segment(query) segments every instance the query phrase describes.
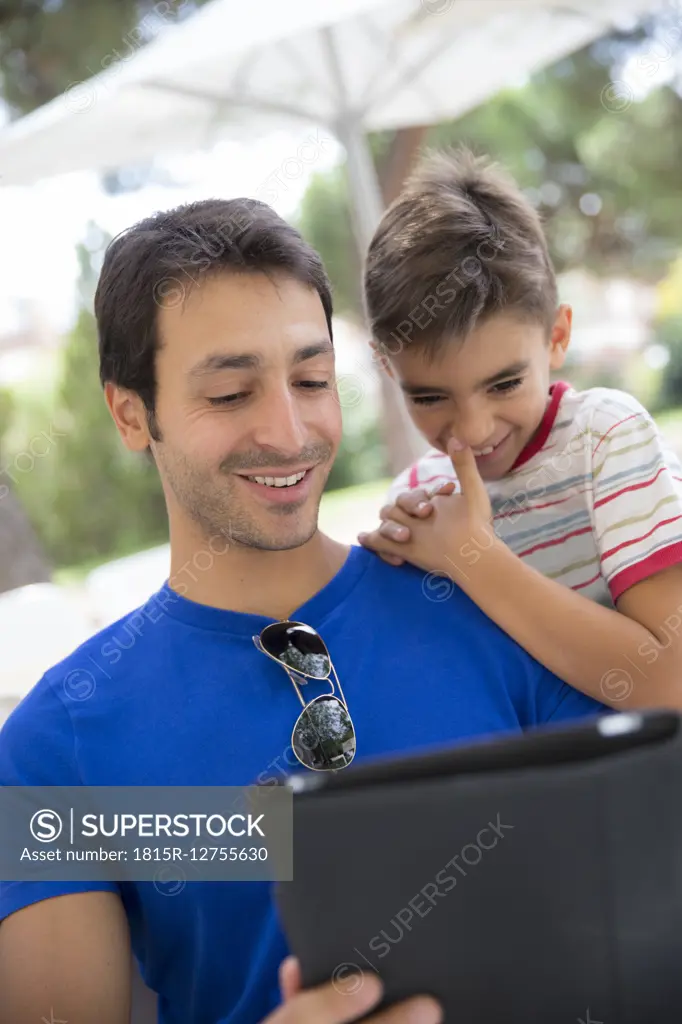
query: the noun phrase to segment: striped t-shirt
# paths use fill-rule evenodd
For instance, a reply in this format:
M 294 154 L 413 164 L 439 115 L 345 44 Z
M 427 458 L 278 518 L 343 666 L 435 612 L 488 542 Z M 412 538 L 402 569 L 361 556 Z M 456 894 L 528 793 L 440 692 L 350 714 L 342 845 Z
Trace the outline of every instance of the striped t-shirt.
M 503 479 L 485 483 L 491 499 L 495 533 L 515 553 L 546 576 L 611 607 L 625 590 L 664 568 L 682 561 L 682 467 L 659 433 L 650 415 L 632 396 L 618 390 L 595 388 L 578 392 L 562 381 L 551 386 L 548 406 L 538 431 Z M 388 500 L 393 501 L 401 491 L 456 478 L 449 457 L 434 449 L 397 477 L 390 490 Z

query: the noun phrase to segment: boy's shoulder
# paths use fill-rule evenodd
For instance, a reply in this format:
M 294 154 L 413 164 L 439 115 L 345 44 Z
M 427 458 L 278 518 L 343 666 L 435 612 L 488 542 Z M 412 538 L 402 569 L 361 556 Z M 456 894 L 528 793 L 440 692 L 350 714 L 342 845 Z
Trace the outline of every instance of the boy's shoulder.
M 602 387 L 596 387 L 567 396 L 568 400 L 566 411 L 570 414 L 566 419 L 572 423 L 572 434 L 578 426 L 585 445 L 591 449 L 592 457 L 598 459 L 617 450 L 621 456 L 635 457 L 643 448 L 650 448 L 673 458 L 672 452 L 652 416 L 642 403 L 632 395 L 622 390 Z
M 601 420 L 616 422 L 623 417 L 639 415 L 651 419 L 650 415 L 642 404 L 632 395 L 627 392 L 617 389 L 604 387 L 594 387 L 583 390 L 568 389 L 561 403 L 563 418 L 575 416 L 597 417 Z

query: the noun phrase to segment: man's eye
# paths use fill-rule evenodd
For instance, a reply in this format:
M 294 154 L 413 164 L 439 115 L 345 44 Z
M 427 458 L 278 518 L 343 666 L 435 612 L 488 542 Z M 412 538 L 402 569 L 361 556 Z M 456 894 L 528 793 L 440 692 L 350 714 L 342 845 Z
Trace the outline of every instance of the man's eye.
M 228 395 L 214 397 L 210 397 L 206 400 L 212 405 L 225 405 L 233 403 L 240 399 L 248 396 L 248 392 L 241 392 Z
M 429 395 L 425 396 L 412 396 L 412 402 L 417 405 L 430 406 L 442 400 L 442 396 L 434 395 Z
M 212 397 L 207 399 L 210 404 L 216 406 L 223 406 L 233 404 L 240 400 L 248 397 L 250 392 L 239 392 L 227 395 Z M 308 390 L 319 389 L 326 389 L 330 386 L 328 381 L 317 381 L 308 380 L 298 382 L 298 386 Z
M 501 382 L 498 384 L 494 385 L 492 390 L 497 393 L 508 393 L 514 390 L 523 383 L 523 378 L 516 378 Z

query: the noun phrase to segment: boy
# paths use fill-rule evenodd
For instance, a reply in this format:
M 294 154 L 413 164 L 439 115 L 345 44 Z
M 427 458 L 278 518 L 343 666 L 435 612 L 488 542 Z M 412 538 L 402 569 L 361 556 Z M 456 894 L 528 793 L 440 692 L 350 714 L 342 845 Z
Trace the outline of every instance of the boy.
M 448 592 L 432 575 L 448 575 L 496 623 L 562 679 L 587 694 L 618 707 L 682 706 L 682 469 L 644 408 L 630 395 L 603 387 L 577 392 L 564 382 L 550 383 L 550 374 L 563 364 L 571 333 L 571 307 L 558 304 L 556 281 L 540 219 L 516 185 L 487 161 L 464 151 L 429 156 L 385 214 L 370 245 L 365 272 L 365 296 L 376 352 L 403 390 L 413 421 L 433 448 L 394 481 L 379 529 L 357 539 L 394 565 L 406 560 L 433 574 L 425 579 L 424 596 L 442 599 Z

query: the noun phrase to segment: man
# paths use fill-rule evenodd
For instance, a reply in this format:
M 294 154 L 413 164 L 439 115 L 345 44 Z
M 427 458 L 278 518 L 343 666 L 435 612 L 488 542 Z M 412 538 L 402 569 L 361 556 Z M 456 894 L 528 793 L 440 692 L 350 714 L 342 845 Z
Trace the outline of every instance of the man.
M 0 736 L 0 783 L 7 785 L 236 785 L 267 782 L 298 765 L 289 742 L 301 705 L 288 675 L 252 641 L 270 622 L 292 618 L 318 631 L 330 652 L 356 730 L 358 760 L 593 713 L 600 706 L 560 682 L 507 637 L 446 578 L 426 578 L 414 567 L 393 568 L 360 547 L 347 548 L 317 531 L 318 506 L 341 436 L 341 412 L 335 387 L 329 285 L 318 255 L 266 205 L 245 200 L 199 202 L 149 218 L 114 240 L 106 256 L 95 300 L 105 401 L 128 450 L 151 452 L 160 473 L 168 510 L 171 548 L 170 580 L 141 609 L 95 636 L 44 677 L 8 720 Z M 350 997 L 329 987 L 300 994 L 297 968 L 288 961 L 282 971 L 283 1006 L 279 1007 L 278 966 L 287 952 L 266 884 L 192 882 L 171 897 L 152 883 L 6 883 L 0 894 L 0 987 L 3 993 L 2 1024 L 30 1024 L 53 1015 L 70 1023 L 124 1024 L 129 1016 L 128 958 L 131 941 L 147 984 L 158 993 L 162 1024 L 253 1024 L 272 1013 L 268 1024 L 334 1024 L 355 1019 L 378 1001 L 375 978 Z M 372 1019 L 393 1024 L 441 1019 L 432 1002 L 397 1007 Z M 328 683 L 307 682 L 306 699 L 328 691 Z

